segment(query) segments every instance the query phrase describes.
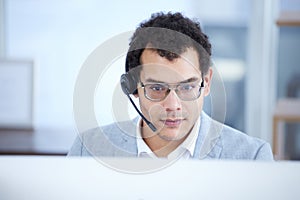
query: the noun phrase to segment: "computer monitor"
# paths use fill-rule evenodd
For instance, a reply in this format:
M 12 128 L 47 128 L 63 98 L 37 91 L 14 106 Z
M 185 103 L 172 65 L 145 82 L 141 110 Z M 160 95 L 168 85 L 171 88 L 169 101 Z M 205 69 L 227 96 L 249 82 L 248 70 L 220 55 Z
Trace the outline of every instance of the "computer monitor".
M 299 199 L 300 195 L 300 162 L 264 162 L 244 161 L 210 160 L 205 161 L 195 160 L 181 160 L 171 163 L 161 160 L 140 159 L 132 158 L 102 158 L 101 160 L 93 158 L 82 158 L 70 157 L 72 158 L 49 156 L 1 156 L 0 161 L 0 200 L 21 199 L 39 200 L 62 199 L 128 199 L 133 200 L 164 199 L 227 199 L 252 200 L 262 199 L 266 200 Z M 160 169 L 140 171 L 136 173 L 114 168 L 106 163 L 112 163 L 125 168 L 136 165 L 143 166 L 161 166 Z

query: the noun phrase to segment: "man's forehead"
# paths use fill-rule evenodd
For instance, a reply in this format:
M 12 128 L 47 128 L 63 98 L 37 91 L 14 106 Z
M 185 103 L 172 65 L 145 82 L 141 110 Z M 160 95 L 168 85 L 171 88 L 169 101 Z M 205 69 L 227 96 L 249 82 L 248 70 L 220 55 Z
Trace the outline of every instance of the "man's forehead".
M 193 77 L 179 81 L 175 82 L 171 82 L 174 83 L 188 83 L 193 82 L 200 81 L 199 78 L 200 77 Z M 163 80 L 159 80 L 155 78 L 147 78 L 143 81 L 145 82 L 152 83 L 172 83 L 170 82 L 166 82 Z
M 201 76 L 200 68 L 199 66 L 198 55 L 196 51 L 192 49 L 188 49 L 178 57 L 174 59 L 170 60 L 160 55 L 156 52 L 152 50 L 145 49 L 141 57 L 141 78 L 144 82 L 147 79 L 157 80 L 163 82 L 181 82 L 194 77 L 200 78 Z
M 141 63 L 146 62 L 146 61 L 148 57 L 159 56 L 170 61 L 170 62 L 175 61 L 179 58 L 186 60 L 188 62 L 192 62 L 197 61 L 199 60 L 199 56 L 197 51 L 192 47 L 188 47 L 179 54 L 175 53 L 177 52 L 170 51 L 166 49 L 157 49 L 147 45 L 147 46 L 142 52 L 140 59 Z
M 181 82 L 185 82 L 195 80 L 199 80 L 201 79 L 201 75 L 200 70 L 190 66 L 183 68 L 185 67 L 177 66 L 171 66 L 154 64 L 150 64 L 148 65 L 144 65 L 142 68 L 140 75 L 141 75 L 141 81 L 154 82 L 177 83 Z

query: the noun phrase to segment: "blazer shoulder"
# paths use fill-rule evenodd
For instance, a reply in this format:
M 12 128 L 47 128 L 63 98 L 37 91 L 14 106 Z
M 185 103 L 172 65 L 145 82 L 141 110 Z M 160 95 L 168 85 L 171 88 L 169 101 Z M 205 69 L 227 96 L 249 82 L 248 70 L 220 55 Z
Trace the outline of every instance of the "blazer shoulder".
M 251 159 L 258 160 L 256 159 L 267 160 L 273 160 L 273 157 L 270 145 L 268 143 L 261 139 L 254 137 L 248 135 L 231 127 L 224 125 L 221 135 L 220 139 L 221 139 L 223 150 L 221 156 L 221 157 L 225 158 L 240 159 Z
M 135 135 L 136 133 L 135 129 L 136 125 L 131 121 L 125 121 L 123 122 L 114 123 L 107 125 L 103 126 L 94 128 L 84 132 L 81 135 L 83 145 L 84 145 L 92 155 L 99 156 L 131 156 L 136 153 L 136 139 Z

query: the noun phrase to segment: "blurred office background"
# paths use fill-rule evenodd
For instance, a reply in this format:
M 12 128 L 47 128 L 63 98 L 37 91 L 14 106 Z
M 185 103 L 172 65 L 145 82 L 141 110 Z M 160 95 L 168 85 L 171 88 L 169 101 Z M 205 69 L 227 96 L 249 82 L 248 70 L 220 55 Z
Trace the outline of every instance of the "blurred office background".
M 225 123 L 253 136 L 262 138 L 273 145 L 273 120 L 278 100 L 289 98 L 298 99 L 300 95 L 300 29 L 299 22 L 300 0 L 206 0 L 170 1 L 165 0 L 157 2 L 132 0 L 124 1 L 68 0 L 64 1 L 28 0 L 0 0 L 0 53 L 1 58 L 0 75 L 0 149 L 2 154 L 47 154 L 64 155 L 67 151 L 76 135 L 76 125 L 73 118 L 73 93 L 76 79 L 82 65 L 92 51 L 105 41 L 123 32 L 133 30 L 142 21 L 149 18 L 151 13 L 162 11 L 179 11 L 189 17 L 198 19 L 211 41 L 213 48 L 213 61 L 223 81 L 226 93 L 226 114 Z M 96 95 L 95 112 L 101 125 L 113 122 L 111 111 L 111 88 L 115 88 L 118 83 L 119 77 L 124 71 L 124 56 L 121 56 L 106 73 L 107 81 L 111 86 L 106 88 L 106 92 Z M 277 142 L 278 159 L 300 159 L 300 130 L 296 120 L 291 123 L 279 124 L 278 138 Z M 278 23 L 285 12 L 293 13 L 292 18 L 296 16 L 295 23 L 284 22 Z M 207 105 L 205 109 L 210 112 L 211 108 Z

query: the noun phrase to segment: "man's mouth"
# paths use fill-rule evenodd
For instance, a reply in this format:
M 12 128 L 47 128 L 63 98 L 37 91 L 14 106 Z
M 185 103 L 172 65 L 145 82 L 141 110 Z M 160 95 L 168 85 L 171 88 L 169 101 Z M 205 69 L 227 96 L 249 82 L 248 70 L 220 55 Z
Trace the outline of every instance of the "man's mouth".
M 165 125 L 169 127 L 177 127 L 181 124 L 184 119 L 164 119 L 166 120 L 161 120 L 164 124 Z

